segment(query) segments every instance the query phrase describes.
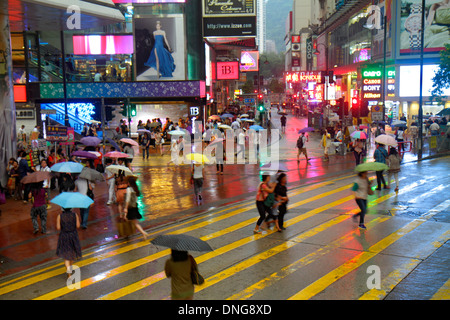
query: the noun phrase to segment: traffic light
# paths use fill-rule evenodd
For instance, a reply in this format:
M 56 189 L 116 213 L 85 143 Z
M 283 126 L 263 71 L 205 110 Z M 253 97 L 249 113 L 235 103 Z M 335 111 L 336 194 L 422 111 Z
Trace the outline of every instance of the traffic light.
M 121 105 L 121 109 L 120 114 L 121 114 L 125 117 L 128 115 L 127 110 L 128 109 L 126 104 L 122 104 L 124 105 Z
M 264 103 L 263 101 L 259 101 L 258 106 L 258 111 L 261 112 L 265 112 L 265 108 Z
M 258 94 L 258 99 L 261 100 L 263 99 L 263 94 Z
M 136 105 L 132 104 L 131 106 L 130 104 L 130 116 L 132 117 L 136 116 L 137 112 L 136 111 Z
M 352 110 L 356 110 L 358 109 L 360 105 L 359 98 L 357 97 L 352 97 L 351 100 L 351 106 Z

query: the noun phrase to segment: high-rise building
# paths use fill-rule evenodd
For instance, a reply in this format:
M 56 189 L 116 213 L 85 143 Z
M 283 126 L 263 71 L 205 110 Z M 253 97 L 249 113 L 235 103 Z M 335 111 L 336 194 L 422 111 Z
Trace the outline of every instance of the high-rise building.
M 265 51 L 266 27 L 266 1 L 268 0 L 257 0 L 257 40 L 256 38 L 257 43 L 260 53 L 262 53 Z

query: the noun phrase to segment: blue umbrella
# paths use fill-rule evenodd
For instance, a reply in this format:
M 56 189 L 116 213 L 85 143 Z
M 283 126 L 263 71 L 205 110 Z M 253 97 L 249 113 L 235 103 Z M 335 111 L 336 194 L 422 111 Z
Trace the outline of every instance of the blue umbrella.
M 55 172 L 70 173 L 80 173 L 84 167 L 83 165 L 75 162 L 62 162 L 56 164 L 51 167 L 51 171 Z
M 78 192 L 64 192 L 53 198 L 50 202 L 52 203 L 60 206 L 65 209 L 70 208 L 83 208 L 85 209 L 89 207 L 94 201 L 89 197 Z
M 315 129 L 311 127 L 308 127 L 304 128 L 300 130 L 299 130 L 298 134 L 309 132 L 311 132 L 315 131 Z
M 119 153 L 121 149 L 120 147 L 115 141 L 110 138 L 105 139 L 117 150 L 115 151 L 119 151 Z
M 220 116 L 222 119 L 225 118 L 231 118 L 235 117 L 231 114 L 228 113 L 224 114 Z
M 264 128 L 258 125 L 253 125 L 249 127 L 250 130 L 261 131 L 259 130 L 264 130 Z

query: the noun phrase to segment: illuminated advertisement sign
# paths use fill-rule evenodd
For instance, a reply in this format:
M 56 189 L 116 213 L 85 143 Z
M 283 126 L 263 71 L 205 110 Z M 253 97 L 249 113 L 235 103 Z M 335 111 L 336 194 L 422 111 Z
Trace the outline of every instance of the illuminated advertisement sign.
M 136 52 L 136 79 L 139 81 L 156 81 L 179 80 L 186 80 L 186 67 L 185 63 L 186 59 L 185 28 L 184 18 L 182 14 L 174 14 L 169 16 L 158 16 L 154 15 L 146 16 L 142 16 L 134 19 L 134 28 Z
M 133 54 L 133 35 L 75 35 L 72 37 L 73 41 L 73 49 L 75 55 L 98 55 L 121 54 Z
M 313 82 L 320 83 L 321 81 L 321 73 L 319 72 L 290 72 L 286 73 L 285 79 L 287 83 L 298 83 L 303 82 L 301 83 Z
M 167 3 L 184 3 L 187 1 L 185 0 L 112 0 L 113 3 L 121 4 L 126 3 L 144 4 L 148 4 Z
M 203 0 L 203 16 L 224 16 L 247 15 L 256 15 L 256 5 L 255 0 L 228 0 L 224 1 L 210 0 Z
M 242 51 L 241 55 L 240 64 L 240 71 L 243 72 L 251 72 L 258 71 L 259 67 L 258 63 L 259 61 L 259 51 Z
M 238 61 L 233 61 L 229 62 L 217 62 L 216 74 L 217 80 L 239 80 L 239 70 L 240 66 Z
M 420 89 L 420 65 L 409 65 L 405 66 L 400 66 L 399 91 L 399 97 L 419 97 Z M 439 65 L 423 65 L 423 86 L 422 95 L 425 97 L 430 97 L 433 86 L 433 78 L 436 72 L 439 68 Z M 450 88 L 444 88 L 442 96 L 450 96 Z
M 400 15 L 400 55 L 415 55 L 419 54 L 423 44 L 425 54 L 430 53 L 436 53 L 445 49 L 445 45 L 450 43 L 449 31 L 450 25 L 448 1 L 436 0 L 425 0 L 425 18 L 426 20 L 424 36 L 424 43 L 422 44 L 421 24 L 422 8 L 422 0 L 401 0 L 401 10 L 398 10 Z
M 366 69 L 362 71 L 362 100 L 377 100 L 381 99 L 382 93 L 382 76 L 383 72 L 379 69 Z

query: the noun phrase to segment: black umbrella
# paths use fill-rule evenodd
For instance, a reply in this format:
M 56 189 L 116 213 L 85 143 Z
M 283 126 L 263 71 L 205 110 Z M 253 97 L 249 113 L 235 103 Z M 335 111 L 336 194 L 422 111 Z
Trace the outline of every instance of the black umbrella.
M 103 175 L 99 172 L 96 170 L 90 168 L 84 167 L 81 172 L 79 176 L 79 178 L 82 178 L 91 181 L 103 181 L 104 179 Z
M 190 236 L 182 234 L 177 235 L 160 235 L 150 242 L 155 245 L 168 247 L 175 250 L 180 251 L 211 251 L 213 250 L 208 243 L 200 239 Z

